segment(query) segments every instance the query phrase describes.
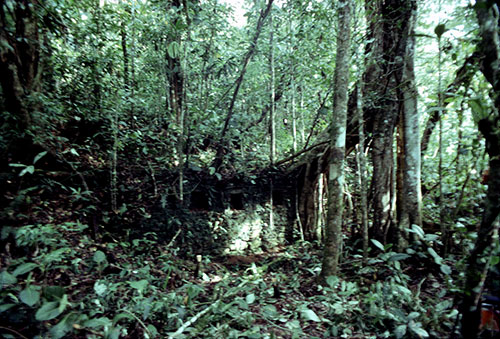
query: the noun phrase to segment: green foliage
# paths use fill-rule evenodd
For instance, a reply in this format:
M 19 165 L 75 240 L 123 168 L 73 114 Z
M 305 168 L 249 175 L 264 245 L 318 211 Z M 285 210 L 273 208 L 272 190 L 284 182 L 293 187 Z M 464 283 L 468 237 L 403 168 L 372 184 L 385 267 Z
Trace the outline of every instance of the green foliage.
M 189 324 L 178 337 L 222 338 L 313 337 L 440 337 L 451 331 L 456 314 L 450 293 L 459 290 L 464 263 L 458 256 L 469 251 L 477 235 L 473 231 L 479 220 L 485 188 L 478 183 L 487 160 L 481 153 L 485 143 L 478 134 L 476 123 L 490 114 L 489 86 L 477 75 L 445 101 L 446 107 L 437 107 L 436 43 L 442 41 L 444 85 L 451 83 L 455 72 L 475 48 L 473 20 L 465 20 L 471 13 L 465 6 L 445 11 L 446 23 L 435 22 L 436 4 L 423 1 L 418 31 L 417 76 L 422 114 L 444 111 L 444 202 L 439 202 L 435 184 L 438 180 L 437 138 L 433 136 L 423 160 L 424 216 L 433 225 L 439 218 L 437 206 L 442 203 L 448 213 L 454 257 L 439 256 L 440 236 L 413 226 L 407 230 L 414 241 L 405 253 L 395 252 L 393 246 L 372 239 L 373 256 L 364 267 L 347 250 L 342 277 L 328 277 L 326 286 L 318 288 L 315 279 L 320 265 L 312 244 L 303 243 L 274 258 L 235 269 L 204 256 L 205 269 L 198 280 L 190 275 L 194 265 L 177 257 L 180 249 L 168 248 L 157 239 L 182 229 L 178 242 L 189 256 L 204 246 L 208 237 L 222 247 L 229 230 L 222 217 L 207 212 L 205 219 L 190 215 L 183 219 L 166 212 L 177 194 L 179 162 L 185 159 L 187 193 L 195 189 L 203 178 L 210 177 L 217 183 L 243 174 L 255 184 L 256 173 L 268 162 L 268 124 L 265 117 L 269 102 L 269 33 L 273 30 L 275 44 L 277 137 L 278 158 L 284 158 L 293 152 L 292 127 L 292 104 L 296 115 L 299 150 L 311 133 L 309 147 L 328 124 L 333 90 L 335 31 L 332 22 L 336 8 L 325 1 L 290 2 L 273 6 L 273 27 L 265 25 L 237 97 L 228 137 L 230 144 L 224 151 L 229 163 L 220 168 L 212 166 L 230 100 L 263 3 L 255 1 L 247 14 L 248 26 L 240 28 L 228 25 L 229 7 L 216 1 L 188 2 L 188 8 L 175 8 L 163 1 L 100 2 L 50 0 L 37 7 L 41 45 L 41 90 L 26 98 L 37 103 L 32 126 L 17 139 L 26 137 L 43 148 L 14 145 L 17 118 L 5 110 L 1 101 L 0 154 L 4 162 L 0 176 L 4 188 L 1 198 L 2 241 L 8 241 L 16 251 L 3 255 L 0 276 L 0 317 L 29 336 L 72 337 L 164 337 Z M 183 127 L 178 120 L 171 102 L 172 73 L 183 77 Z M 364 53 L 367 42 L 362 6 L 358 7 L 354 21 L 357 57 Z M 110 180 L 116 170 L 117 211 L 110 207 Z M 353 84 L 362 73 L 361 62 L 352 62 Z M 119 238 L 127 227 L 133 227 L 135 239 Z M 219 199 L 208 188 L 209 205 Z M 158 235 L 142 231 L 150 226 L 159 230 Z M 89 239 L 89 229 L 101 242 Z M 108 235 L 105 230 L 116 230 L 118 235 Z M 492 257 L 492 264 L 498 263 L 498 255 Z M 270 248 L 275 240 L 267 236 Z
M 441 283 L 439 270 L 420 278 L 416 281 L 407 271 L 413 267 L 407 264 L 420 255 L 443 266 L 445 260 L 428 250 L 400 253 L 392 252 L 390 246 L 382 246 L 380 254 L 362 268 L 359 261 L 353 261 L 351 269 L 357 273 L 352 281 L 342 277 L 328 277 L 325 286 L 318 286 L 315 281 L 320 267 L 319 256 L 309 243 L 289 247 L 286 252 L 278 253 L 251 263 L 223 268 L 224 262 L 216 263 L 207 256 L 202 265 L 203 277 L 199 280 L 192 277 L 193 264 L 177 257 L 176 250 L 157 242 L 155 233 L 148 233 L 143 239 L 121 240 L 99 244 L 84 235 L 85 226 L 77 223 L 20 227 L 16 233 L 16 243 L 29 250 L 28 255 L 12 258 L 9 266 L 1 273 L 0 312 L 15 326 L 22 324 L 32 332 L 54 337 L 98 335 L 113 338 L 127 335 L 151 338 L 164 337 L 180 331 L 179 337 L 240 337 L 263 338 L 270 335 L 300 338 L 306 336 L 327 337 L 349 337 L 353 336 L 411 338 L 438 337 L 451 329 L 456 313 L 447 292 L 447 287 Z M 427 241 L 434 239 L 417 228 L 412 229 Z M 65 279 L 71 280 L 74 284 L 57 285 Z M 422 293 L 425 284 L 431 290 L 433 294 Z M 38 251 L 35 261 L 30 260 L 32 251 Z

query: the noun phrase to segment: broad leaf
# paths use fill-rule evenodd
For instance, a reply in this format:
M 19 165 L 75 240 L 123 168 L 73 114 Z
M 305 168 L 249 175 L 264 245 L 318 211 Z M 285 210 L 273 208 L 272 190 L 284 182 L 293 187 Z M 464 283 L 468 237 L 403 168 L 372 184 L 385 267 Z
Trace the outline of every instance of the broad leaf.
M 428 332 L 421 327 L 421 323 L 416 323 L 412 321 L 410 321 L 408 325 L 409 329 L 414 333 L 421 338 L 428 338 L 429 336 Z
M 441 37 L 447 30 L 445 24 L 440 24 L 436 26 L 434 30 L 435 33 L 438 38 L 442 38 Z
M 317 322 L 321 322 L 321 320 L 316 314 L 313 310 L 309 309 L 305 309 L 301 311 L 301 317 L 302 319 Z
M 9 285 L 12 285 L 17 283 L 17 280 L 15 276 L 6 271 L 4 271 L 0 273 L 0 288 L 3 288 Z
M 83 324 L 84 327 L 95 328 L 106 327 L 110 327 L 113 325 L 111 320 L 109 318 L 105 317 L 99 317 L 101 318 L 97 318 L 91 319 L 87 321 Z
M 30 285 L 20 292 L 19 297 L 22 302 L 31 307 L 38 303 L 40 299 L 40 294 L 37 290 L 37 287 L 33 285 Z
M 373 244 L 382 251 L 385 252 L 385 249 L 382 243 L 381 244 L 378 240 L 374 239 L 370 239 Z
M 440 265 L 440 269 L 443 274 L 450 275 L 452 272 L 451 268 L 448 265 L 444 264 L 442 265 Z
M 34 263 L 26 263 L 19 265 L 14 271 L 12 274 L 15 276 L 18 276 L 29 272 L 33 270 L 34 269 L 39 267 L 39 265 Z
M 404 338 L 405 335 L 407 330 L 407 325 L 405 325 L 404 324 L 396 327 L 394 334 L 396 338 L 401 339 L 399 338 Z
M 143 280 L 135 281 L 131 281 L 127 283 L 133 288 L 137 290 L 138 290 L 138 292 L 142 293 L 145 288 L 147 287 L 148 283 L 148 281 L 144 279 Z
M 101 251 L 99 250 L 95 252 L 93 258 L 94 262 L 96 262 L 98 264 L 102 263 L 106 261 L 106 255 Z
M 402 253 L 397 253 L 393 255 L 387 260 L 390 261 L 395 261 L 404 260 L 411 257 L 410 255 Z
M 19 174 L 20 178 L 21 177 L 28 173 L 31 174 L 33 174 L 35 170 L 34 166 L 30 165 L 28 166 L 26 166 Z
M 35 163 L 37 162 L 43 157 L 47 154 L 47 151 L 43 151 L 36 155 L 33 161 L 33 164 L 37 164 Z
M 62 312 L 59 307 L 61 303 L 54 301 L 50 302 L 48 302 L 44 303 L 40 309 L 36 312 L 35 316 L 36 320 L 40 321 L 44 321 L 53 319 L 60 315 Z
M 441 265 L 442 261 L 442 258 L 437 254 L 433 248 L 429 247 L 427 250 L 429 254 L 433 257 L 434 260 L 437 265 Z
M 246 301 L 248 304 L 252 304 L 255 300 L 256 299 L 255 294 L 251 293 L 252 294 L 248 294 L 246 297 Z

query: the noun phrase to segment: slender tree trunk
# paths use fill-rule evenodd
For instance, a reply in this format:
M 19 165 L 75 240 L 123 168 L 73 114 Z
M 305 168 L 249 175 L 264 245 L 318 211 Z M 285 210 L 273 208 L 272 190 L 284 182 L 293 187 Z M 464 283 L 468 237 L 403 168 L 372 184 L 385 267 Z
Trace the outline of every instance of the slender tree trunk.
M 297 120 L 295 104 L 296 89 L 295 86 L 295 77 L 293 73 L 293 65 L 292 63 L 291 88 L 292 86 L 291 100 L 290 107 L 291 105 L 292 125 L 292 133 L 293 149 L 293 153 L 297 153 Z
M 324 211 L 323 198 L 324 194 L 323 183 L 323 175 L 322 173 L 319 175 L 318 184 L 317 194 L 318 198 L 318 208 L 316 224 L 315 230 L 316 234 L 316 239 L 321 243 L 323 240 L 323 224 L 324 226 L 323 219 Z
M 269 123 L 270 143 L 270 164 L 273 165 L 276 159 L 276 134 L 275 101 L 275 75 L 274 52 L 274 33 L 273 18 L 272 7 L 269 12 L 269 18 L 270 34 L 269 38 L 270 54 L 270 103 Z M 274 229 L 273 199 L 273 184 L 271 178 L 270 185 L 269 208 L 269 225 L 270 231 Z
M 269 121 L 270 143 L 270 160 L 271 164 L 274 164 L 276 155 L 276 147 L 275 112 L 275 76 L 274 53 L 274 32 L 273 21 L 272 8 L 269 14 L 270 36 L 270 93 L 270 117 Z
M 363 112 L 363 99 L 362 95 L 363 91 L 363 84 L 361 80 L 357 88 L 357 102 L 356 109 L 358 124 L 359 143 L 357 149 L 356 156 L 358 167 L 358 182 L 360 195 L 361 223 L 363 242 L 363 262 L 366 263 L 368 256 L 369 235 L 368 232 L 368 210 L 367 187 L 367 170 L 366 159 L 364 151 L 365 147 L 365 138 Z
M 129 87 L 129 58 L 127 44 L 127 34 L 126 25 L 124 21 L 122 21 L 120 25 L 121 37 L 121 42 L 123 58 L 124 73 L 123 71 L 124 85 L 126 90 L 128 93 Z
M 341 249 L 342 231 L 343 195 L 345 150 L 347 119 L 347 113 L 349 73 L 350 37 L 351 1 L 347 0 L 342 0 L 338 2 L 338 26 L 336 64 L 334 81 L 335 85 L 334 104 L 332 121 L 331 140 L 331 155 L 329 160 L 328 199 L 328 217 L 325 232 L 325 238 L 324 255 L 321 274 L 323 280 L 329 276 L 337 275 Z
M 183 45 L 184 49 L 181 48 L 181 38 L 178 31 L 174 39 L 167 41 L 168 45 L 166 49 L 165 56 L 167 67 L 166 73 L 168 93 L 167 99 L 169 111 L 174 116 L 178 131 L 176 148 L 178 160 L 177 168 L 178 170 L 178 186 L 177 199 L 182 207 L 184 204 L 184 176 L 185 156 L 184 152 L 185 140 L 185 124 L 186 120 L 185 107 L 185 72 L 181 58 L 181 55 L 185 57 L 186 49 L 185 43 Z M 181 7 L 181 0 L 174 0 L 167 5 L 177 9 Z M 181 20 L 179 12 L 179 16 L 174 19 L 175 24 Z M 190 22 L 187 16 L 185 21 Z
M 448 252 L 448 232 L 447 223 L 444 206 L 445 204 L 444 200 L 443 181 L 443 121 L 442 117 L 443 113 L 443 95 L 441 87 L 442 85 L 442 77 L 441 62 L 442 54 L 441 37 L 439 34 L 438 39 L 438 105 L 439 105 L 438 109 L 440 118 L 439 119 L 439 144 L 438 148 L 439 152 L 439 163 L 438 167 L 439 183 L 439 201 L 440 221 L 441 239 L 443 246 L 441 253 L 444 256 L 446 256 Z
M 292 119 L 292 135 L 293 149 L 293 153 L 297 153 L 297 126 L 296 103 L 296 81 L 295 76 L 294 53 L 294 39 L 292 11 L 289 14 L 288 31 L 290 39 L 289 42 L 290 64 L 291 90 L 291 97 L 290 108 Z M 289 1 L 290 10 L 291 9 L 292 3 Z
M 239 75 L 235 82 L 234 90 L 229 105 L 228 111 L 220 137 L 219 144 L 213 165 L 217 170 L 223 162 L 224 151 L 226 146 L 225 139 L 229 126 L 229 125 L 234 113 L 234 107 L 238 94 L 246 73 L 248 65 L 256 51 L 258 40 L 267 17 L 271 11 L 272 5 L 274 0 L 268 0 L 266 7 L 262 10 L 258 19 L 255 33 L 249 48 L 245 55 L 241 66 L 241 70 Z
M 421 153 L 420 146 L 419 125 L 420 115 L 417 106 L 417 98 L 418 96 L 415 81 L 414 61 L 415 51 L 415 30 L 417 5 L 415 0 L 411 0 L 411 15 L 406 36 L 407 40 L 405 61 L 402 82 L 402 108 L 400 117 L 401 121 L 402 143 L 404 157 L 402 162 L 403 168 L 403 191 L 402 200 L 397 203 L 401 205 L 401 214 L 400 223 L 398 228 L 399 232 L 398 242 L 401 250 L 404 246 L 404 242 L 405 229 L 409 228 L 413 225 L 422 226 L 421 205 Z
M 304 90 L 302 85 L 301 83 L 299 87 L 300 91 L 300 107 L 299 105 L 300 110 L 301 130 L 300 128 L 301 138 L 301 142 L 304 147 L 305 143 L 305 139 L 306 141 L 305 134 L 305 127 L 304 108 Z

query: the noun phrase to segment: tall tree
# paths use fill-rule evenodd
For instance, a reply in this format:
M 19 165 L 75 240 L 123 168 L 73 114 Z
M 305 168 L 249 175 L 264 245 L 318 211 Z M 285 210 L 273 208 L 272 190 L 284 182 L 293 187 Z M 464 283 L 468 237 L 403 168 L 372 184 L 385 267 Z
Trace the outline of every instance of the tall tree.
M 420 114 L 417 105 L 417 91 L 415 81 L 414 59 L 415 55 L 415 29 L 417 4 L 415 0 L 409 2 L 409 10 L 411 13 L 407 28 L 404 34 L 404 39 L 406 39 L 406 46 L 405 57 L 401 60 L 404 62 L 399 96 L 401 105 L 399 119 L 399 131 L 402 141 L 402 148 L 398 156 L 403 158 L 398 162 L 398 166 L 402 166 L 401 170 L 402 176 L 402 192 L 398 196 L 398 230 L 399 236 L 397 240 L 401 248 L 406 229 L 415 224 L 421 226 L 422 222 L 421 209 L 421 157 L 419 127 Z
M 489 156 L 489 167 L 488 190 L 484 206 L 484 210 L 475 245 L 467 261 L 466 280 L 461 308 L 462 314 L 462 334 L 464 338 L 477 338 L 480 320 L 480 309 L 479 305 L 483 286 L 484 276 L 487 272 L 493 249 L 494 234 L 498 232 L 498 225 L 495 221 L 500 213 L 500 76 L 500 44 L 499 13 L 500 7 L 499 3 L 486 0 L 476 0 L 475 9 L 479 24 L 480 42 L 478 48 L 481 58 L 481 71 L 488 82 L 491 86 L 494 105 L 488 115 L 479 121 L 479 129 L 486 141 L 486 150 Z
M 270 100 L 269 121 L 270 143 L 270 160 L 271 164 L 274 164 L 276 155 L 276 128 L 275 119 L 276 121 L 275 112 L 275 67 L 274 44 L 274 34 L 273 17 L 272 8 L 269 14 L 270 36 L 269 45 L 270 43 L 270 55 L 269 59 L 270 67 Z
M 331 155 L 329 161 L 328 192 L 328 214 L 325 232 L 325 239 L 324 254 L 321 275 L 324 280 L 327 276 L 337 275 L 340 253 L 342 234 L 343 195 L 344 177 L 344 168 L 347 118 L 348 91 L 349 77 L 349 61 L 351 38 L 350 26 L 351 16 L 351 0 L 343 0 L 338 2 L 338 20 L 336 58 L 336 63 L 334 79 L 335 90 L 330 145 L 331 143 Z
M 356 153 L 356 156 L 358 168 L 358 181 L 360 200 L 359 206 L 361 211 L 361 222 L 363 242 L 363 262 L 366 263 L 368 257 L 369 241 L 368 212 L 367 176 L 367 168 L 365 152 L 365 135 L 363 113 L 363 99 L 362 95 L 363 91 L 363 84 L 361 80 L 356 89 L 357 93 L 356 113 L 358 122 L 358 127 L 359 141 Z
M 374 208 L 372 234 L 376 239 L 386 241 L 385 237 L 393 222 L 392 207 L 394 198 L 393 193 L 393 172 L 394 168 L 393 151 L 393 138 L 401 101 L 400 93 L 401 78 L 403 80 L 404 62 L 406 58 L 409 29 L 412 13 L 413 0 L 377 0 L 365 2 L 369 30 L 368 35 L 369 42 L 366 49 L 367 59 L 367 67 L 364 77 L 364 109 L 367 116 L 371 116 L 373 120 L 373 133 L 372 154 L 373 172 L 372 183 Z

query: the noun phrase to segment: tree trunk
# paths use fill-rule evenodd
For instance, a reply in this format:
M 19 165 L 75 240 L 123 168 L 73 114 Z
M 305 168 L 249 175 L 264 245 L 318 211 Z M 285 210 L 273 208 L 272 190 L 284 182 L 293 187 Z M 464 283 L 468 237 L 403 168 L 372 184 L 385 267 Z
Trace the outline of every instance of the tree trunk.
M 6 111 L 12 114 L 17 124 L 14 128 L 18 133 L 23 133 L 32 126 L 32 113 L 35 107 L 29 97 L 40 90 L 40 76 L 41 72 L 40 61 L 40 42 L 37 17 L 35 13 L 39 2 L 35 0 L 19 0 L 6 3 L 3 0 L 0 6 L 0 78 Z M 8 9 L 8 3 L 12 4 L 13 10 Z
M 372 236 L 381 241 L 385 241 L 385 236 L 392 223 L 393 179 L 393 135 L 400 107 L 398 95 L 400 81 L 403 77 L 404 63 L 399 60 L 405 60 L 408 36 L 408 28 L 412 11 L 412 0 L 365 1 L 369 29 L 368 38 L 370 42 L 367 46 L 366 53 L 370 55 L 364 77 L 365 88 L 364 95 L 365 110 L 366 116 L 373 116 L 373 135 L 372 152 L 373 174 L 372 181 L 374 214 L 373 221 Z
M 420 117 L 417 105 L 417 99 L 418 95 L 415 83 L 414 61 L 415 51 L 415 37 L 414 30 L 416 22 L 416 0 L 411 0 L 411 17 L 406 36 L 407 40 L 405 62 L 403 71 L 402 86 L 402 107 L 400 116 L 401 122 L 400 122 L 402 137 L 402 150 L 404 155 L 402 163 L 403 167 L 402 175 L 403 185 L 402 201 L 397 201 L 401 212 L 398 229 L 399 231 L 398 243 L 401 249 L 403 246 L 405 230 L 413 225 L 422 226 L 421 205 L 421 156 L 419 130 L 419 123 Z
M 489 171 L 488 190 L 485 202 L 485 206 L 476 242 L 470 256 L 467 261 L 466 280 L 461 307 L 462 317 L 462 334 L 464 338 L 476 338 L 478 333 L 480 318 L 480 298 L 482 290 L 483 277 L 486 272 L 492 254 L 494 235 L 498 231 L 495 226 L 495 222 L 500 212 L 500 78 L 500 57 L 499 34 L 499 9 L 497 4 L 486 0 L 477 0 L 475 8 L 480 28 L 480 38 L 479 51 L 481 55 L 481 70 L 487 80 L 493 88 L 495 106 L 489 116 L 479 121 L 479 129 L 486 141 L 486 150 L 489 156 Z
M 351 3 L 349 0 L 339 0 L 337 47 L 335 75 L 334 84 L 335 88 L 331 135 L 331 154 L 329 159 L 328 196 L 328 217 L 325 232 L 325 238 L 324 255 L 321 274 L 322 279 L 326 279 L 327 277 L 338 273 L 339 258 L 341 250 L 342 232 L 343 196 L 344 174 L 345 146 L 346 141 L 348 90 L 349 76 L 350 35 Z
M 276 155 L 276 146 L 275 111 L 275 77 L 274 54 L 274 40 L 273 42 L 274 34 L 273 22 L 272 9 L 269 14 L 270 34 L 270 90 L 270 116 L 269 121 L 270 143 L 270 161 L 271 165 L 274 164 Z
M 268 0 L 266 7 L 262 10 L 258 19 L 255 33 L 249 48 L 245 55 L 241 66 L 241 70 L 239 75 L 235 82 L 234 91 L 229 106 L 228 111 L 220 137 L 216 155 L 213 165 L 214 168 L 218 169 L 222 164 L 226 146 L 225 139 L 229 126 L 229 125 L 234 113 L 234 107 L 238 94 L 246 73 L 248 65 L 256 51 L 257 47 L 257 43 L 265 21 L 270 12 L 274 0 Z

